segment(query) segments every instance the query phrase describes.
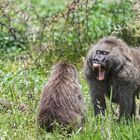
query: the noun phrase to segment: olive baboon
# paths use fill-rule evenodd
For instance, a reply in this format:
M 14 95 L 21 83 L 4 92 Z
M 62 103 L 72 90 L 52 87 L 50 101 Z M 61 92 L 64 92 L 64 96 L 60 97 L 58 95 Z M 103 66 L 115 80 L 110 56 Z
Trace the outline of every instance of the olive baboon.
M 66 127 L 66 126 L 70 126 L 70 129 L 76 128 L 80 129 L 83 123 L 84 123 L 85 115 L 85 108 L 83 96 L 81 91 L 76 68 L 73 65 L 66 62 L 62 62 L 54 66 L 49 80 L 48 83 L 45 87 L 42 94 L 42 98 L 40 103 L 38 117 L 37 116 L 37 121 L 39 126 L 46 129 L 46 131 L 50 132 L 52 131 L 54 127 L 53 123 L 56 121 L 59 124 Z
M 126 118 L 133 117 L 131 116 L 135 115 L 136 109 L 135 97 L 140 91 L 140 49 L 129 48 L 126 43 L 125 43 L 120 39 L 113 37 L 109 36 L 111 37 L 106 37 L 100 40 L 97 44 L 93 45 L 88 54 L 87 57 L 85 64 L 85 76 L 89 84 L 92 102 L 94 107 L 94 112 L 96 116 L 100 113 L 104 114 L 105 112 L 106 107 L 105 96 L 106 94 L 109 98 L 112 92 L 112 95 L 112 101 L 118 104 L 119 104 L 119 118 L 122 116 L 126 116 Z

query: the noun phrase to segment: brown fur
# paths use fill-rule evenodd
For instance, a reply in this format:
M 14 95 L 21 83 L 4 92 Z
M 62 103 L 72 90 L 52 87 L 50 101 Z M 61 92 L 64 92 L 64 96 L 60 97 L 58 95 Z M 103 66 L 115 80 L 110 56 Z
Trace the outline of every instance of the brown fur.
M 98 41 L 97 44 L 93 45 L 88 54 L 87 57 L 85 64 L 85 75 L 90 87 L 91 97 L 94 107 L 94 111 L 96 116 L 100 113 L 104 114 L 106 109 L 105 96 L 106 94 L 109 98 L 110 97 L 111 89 L 112 87 L 112 101 L 120 105 L 120 117 L 123 115 L 127 116 L 131 116 L 135 115 L 136 108 L 135 97 L 140 91 L 140 49 L 129 48 L 127 44 L 120 39 L 113 37 L 109 36 L 111 37 L 106 37 Z M 106 63 L 104 64 L 105 70 L 105 75 L 104 80 L 101 80 L 101 81 L 97 79 L 97 70 L 93 69 L 92 63 L 95 56 L 97 50 L 110 52 L 109 53 L 106 57 Z M 97 58 L 101 59 L 99 58 L 105 57 L 102 55 Z M 102 63 L 99 65 L 103 65 Z
M 72 65 L 65 62 L 61 62 L 53 67 L 53 69 L 47 85 L 45 87 L 43 91 L 41 101 L 40 103 L 38 116 L 37 120 L 40 127 L 44 127 L 47 131 L 52 131 L 53 129 L 53 124 L 55 121 L 61 125 L 63 126 L 67 126 L 74 125 L 74 127 L 81 127 L 84 121 L 85 109 L 82 92 L 81 93 L 80 87 L 79 80 L 78 82 L 77 72 L 76 68 Z

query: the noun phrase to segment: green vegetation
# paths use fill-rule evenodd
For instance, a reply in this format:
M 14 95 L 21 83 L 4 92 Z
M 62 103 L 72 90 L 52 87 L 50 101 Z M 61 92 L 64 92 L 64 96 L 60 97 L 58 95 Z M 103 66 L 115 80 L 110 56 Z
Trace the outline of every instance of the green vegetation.
M 98 39 L 104 36 L 110 35 L 113 31 L 119 27 L 125 27 L 129 19 L 133 17 L 132 2 L 127 0 L 121 2 L 121 4 L 113 3 L 109 3 L 98 0 L 96 2 L 92 1 L 85 0 L 81 1 L 72 1 L 70 2 L 62 0 L 58 2 L 54 2 L 53 0 L 29 1 L 31 2 L 21 0 L 22 2 L 15 0 L 8 2 L 2 0 L 1 4 L 0 13 L 2 15 L 0 24 L 1 28 L 0 39 L 0 45 L 4 50 L 9 51 L 14 51 L 18 49 L 19 51 L 23 50 L 30 49 L 30 53 L 36 50 L 37 54 L 35 56 L 38 62 L 38 50 L 41 54 L 41 59 L 42 63 L 46 63 L 51 64 L 56 61 L 64 59 L 68 59 L 72 62 L 78 62 L 85 57 L 86 52 L 90 44 L 95 42 Z M 42 55 L 42 51 L 46 51 L 44 55 Z
M 99 140 L 103 139 L 124 140 L 136 140 L 140 139 L 140 123 L 136 118 L 136 121 L 131 121 L 127 124 L 123 121 L 119 123 L 115 122 L 116 117 L 109 108 L 110 104 L 108 100 L 108 110 L 106 116 L 97 121 L 94 116 L 93 110 L 88 92 L 88 87 L 86 82 L 84 79 L 82 70 L 84 58 L 91 43 L 93 43 L 101 37 L 113 34 L 126 38 L 126 32 L 120 31 L 120 27 L 122 29 L 129 26 L 134 16 L 133 3 L 129 0 L 122 1 L 122 3 L 108 3 L 101 1 L 96 2 L 85 0 L 80 0 L 79 2 L 73 1 L 67 1 L 61 0 L 57 1 L 51 0 L 39 0 L 41 1 L 33 0 L 29 1 L 25 0 L 17 1 L 19 0 L 1 0 L 0 3 L 0 50 L 0 103 L 0 140 L 32 140 L 37 139 L 45 140 L 43 139 L 52 140 L 60 139 L 81 140 Z M 42 89 L 47 82 L 50 71 L 50 66 L 58 61 L 64 59 L 66 59 L 75 64 L 79 70 L 81 85 L 87 106 L 88 114 L 88 121 L 82 133 L 77 134 L 73 133 L 70 138 L 59 134 L 59 130 L 51 134 L 45 133 L 39 134 L 37 130 L 36 121 L 36 117 L 37 109 Z M 114 106 L 114 110 L 116 110 L 117 106 Z M 133 44 L 133 41 L 128 43 Z

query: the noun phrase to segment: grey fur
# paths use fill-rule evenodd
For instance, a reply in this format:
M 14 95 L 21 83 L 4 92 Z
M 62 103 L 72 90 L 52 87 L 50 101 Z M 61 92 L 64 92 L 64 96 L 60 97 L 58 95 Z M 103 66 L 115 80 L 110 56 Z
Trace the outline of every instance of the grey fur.
M 85 63 L 85 76 L 89 84 L 91 97 L 94 108 L 95 115 L 97 115 L 100 113 L 104 114 L 106 109 L 105 95 L 109 97 L 111 92 L 111 86 L 112 88 L 112 101 L 118 104 L 119 104 L 120 110 L 120 117 L 124 115 L 128 117 L 133 117 L 131 116 L 135 115 L 136 109 L 135 96 L 136 94 L 137 96 L 140 91 L 140 49 L 129 48 L 127 44 L 120 39 L 110 36 L 102 39 L 97 42 L 97 44 L 93 45 L 91 49 L 89 50 Z M 109 51 L 105 75 L 105 79 L 101 81 L 97 79 L 97 72 L 93 69 L 92 64 L 92 60 L 95 56 L 97 50 L 105 51 Z

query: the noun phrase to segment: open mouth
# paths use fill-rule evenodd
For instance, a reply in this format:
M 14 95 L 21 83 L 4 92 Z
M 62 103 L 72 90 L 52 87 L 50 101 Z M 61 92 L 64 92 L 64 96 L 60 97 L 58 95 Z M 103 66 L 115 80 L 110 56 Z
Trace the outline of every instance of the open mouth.
M 97 69 L 98 71 L 98 75 L 97 79 L 101 81 L 104 80 L 105 76 L 105 69 L 101 64 L 93 63 L 93 69 Z

